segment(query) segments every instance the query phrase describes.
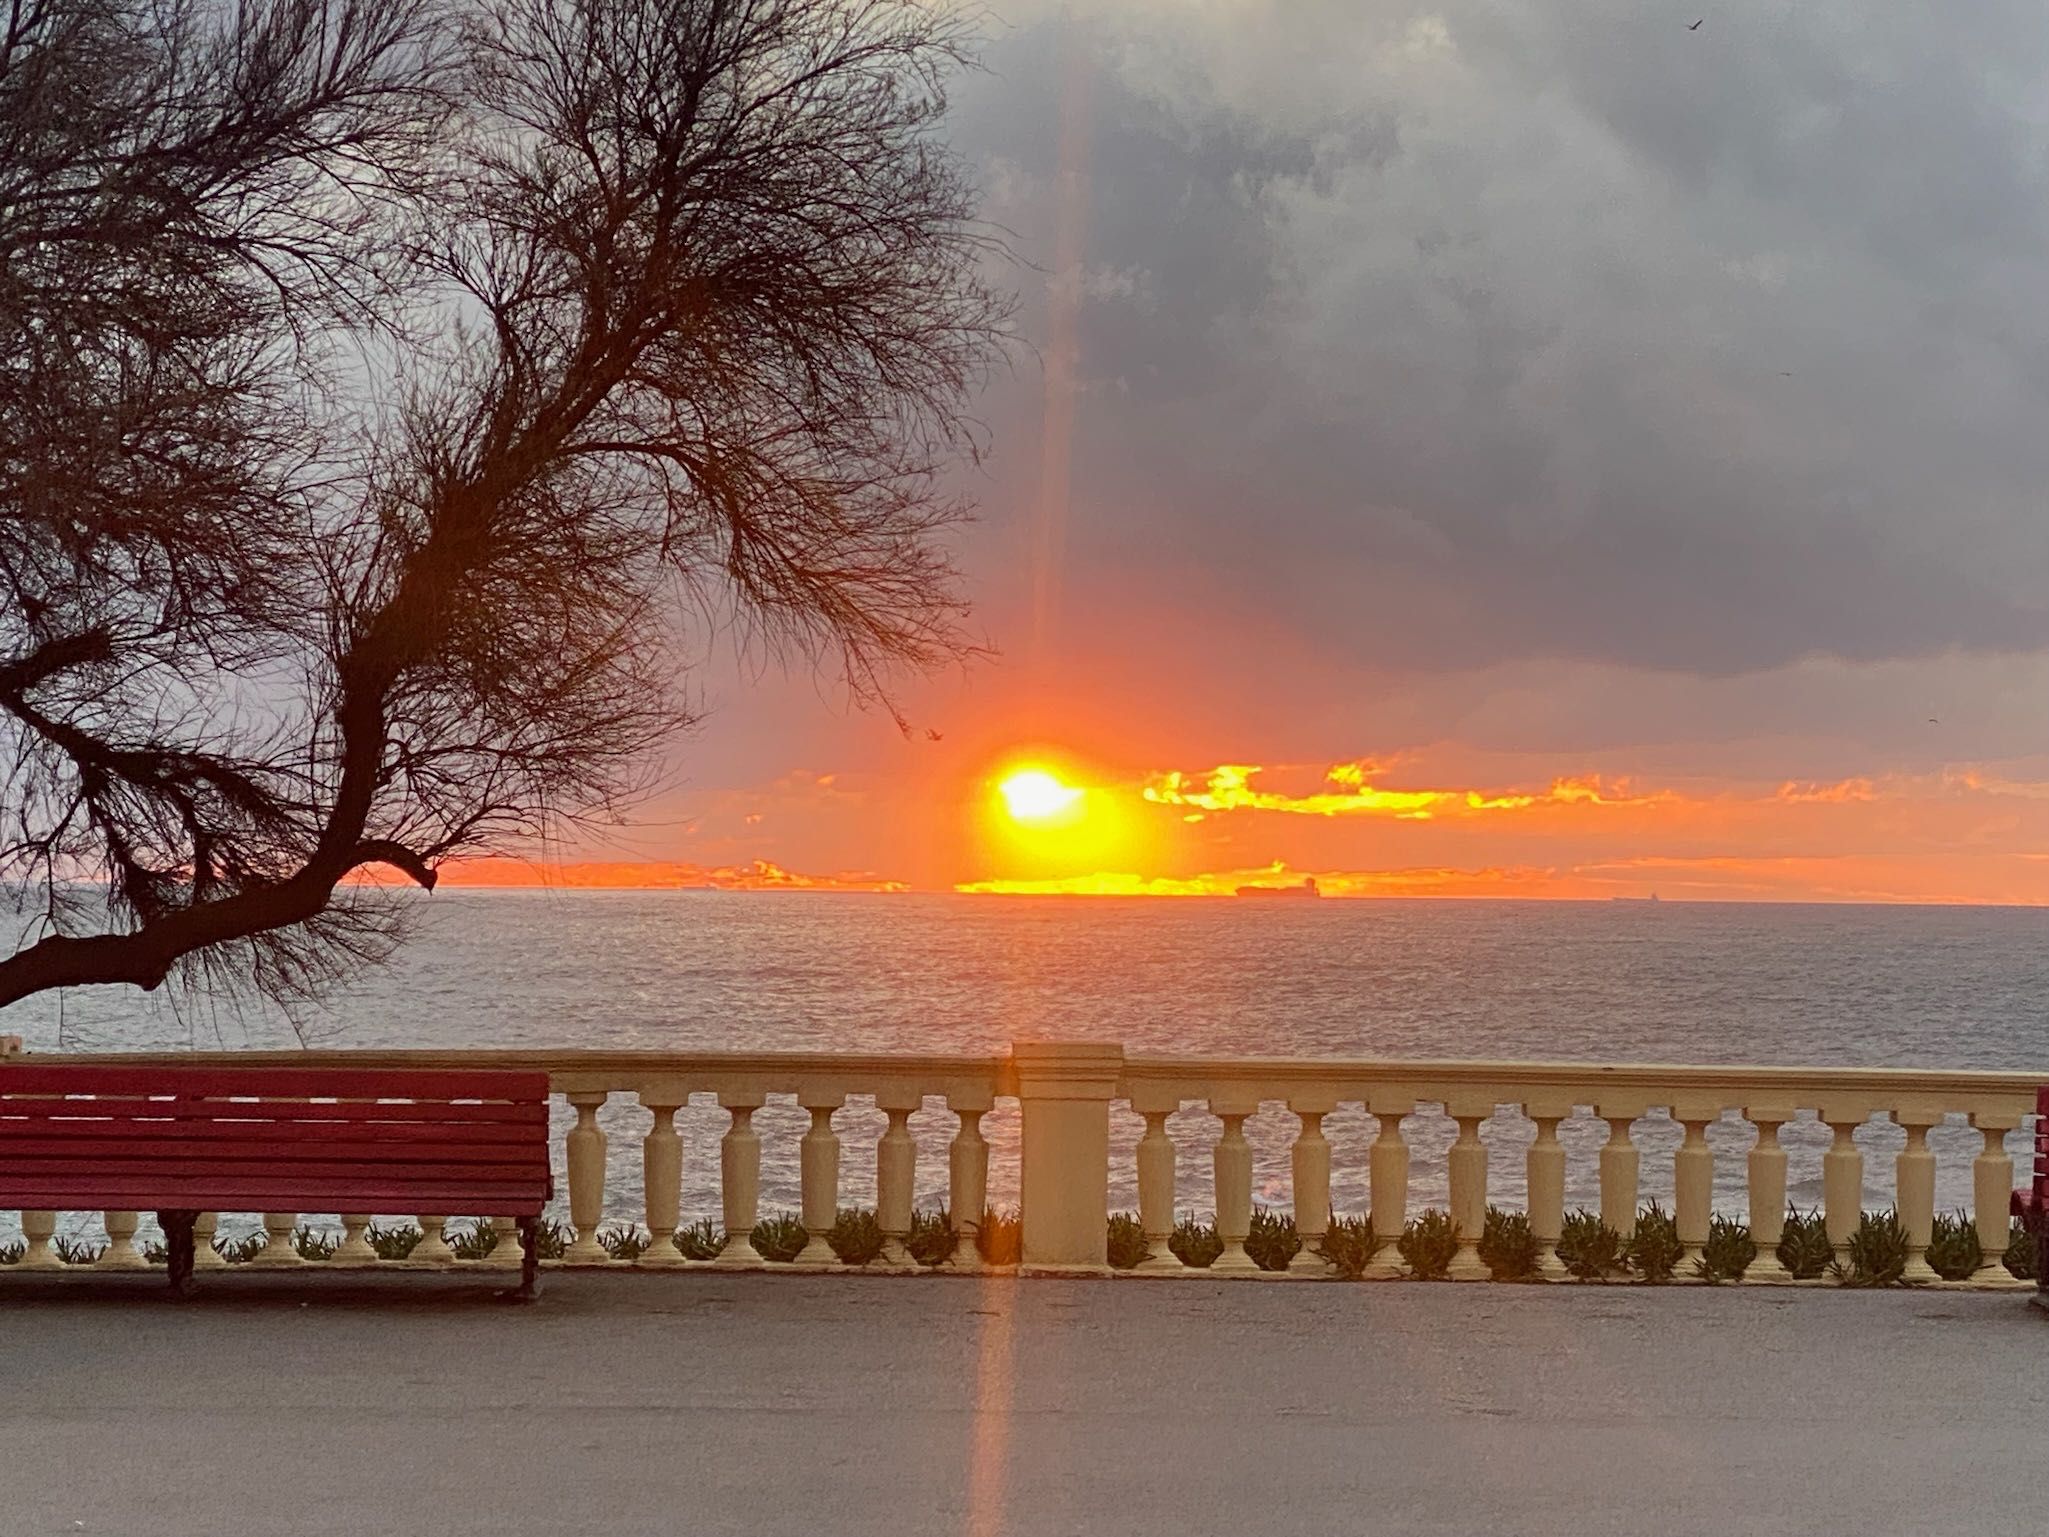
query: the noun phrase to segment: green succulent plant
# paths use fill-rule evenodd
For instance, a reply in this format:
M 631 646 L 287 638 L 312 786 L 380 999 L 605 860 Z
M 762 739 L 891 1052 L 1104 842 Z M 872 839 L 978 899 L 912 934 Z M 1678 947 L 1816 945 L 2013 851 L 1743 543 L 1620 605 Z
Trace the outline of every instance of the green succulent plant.
M 1107 1237 L 1107 1259 L 1112 1268 L 1122 1270 L 1133 1269 L 1148 1257 L 1149 1249 L 1140 1220 L 1135 1214 L 1123 1212 L 1111 1215 L 1108 1220 Z
M 1595 1213 L 1577 1210 L 1565 1216 L 1557 1252 L 1570 1275 L 1582 1281 L 1598 1281 L 1622 1274 L 1627 1268 L 1627 1242 L 1617 1230 L 1607 1224 Z
M 1380 1241 L 1372 1232 L 1370 1218 L 1363 1216 L 1332 1217 L 1322 1240 L 1321 1253 L 1336 1274 L 1347 1279 L 1360 1279 L 1380 1246 Z
M 1397 1245 L 1398 1251 L 1412 1278 L 1428 1280 L 1444 1280 L 1459 1246 L 1450 1214 L 1434 1208 L 1425 1211 L 1407 1223 Z
M 2027 1280 L 2039 1280 L 2040 1247 L 2036 1235 L 2028 1231 L 2019 1218 L 2013 1218 L 2009 1230 L 2009 1242 L 2003 1261 L 2008 1271 L 2017 1278 Z
M 1170 1250 L 1190 1268 L 1208 1269 L 1222 1253 L 1223 1244 L 1214 1224 L 1200 1222 L 1191 1211 L 1177 1223 L 1169 1240 Z
M 1537 1275 L 1538 1244 L 1526 1213 L 1507 1211 L 1490 1205 L 1486 1213 L 1479 1251 L 1494 1280 L 1516 1282 L 1532 1280 Z
M 750 1232 L 750 1244 L 763 1259 L 772 1263 L 790 1263 L 795 1261 L 809 1243 L 809 1234 L 795 1213 L 784 1211 L 771 1217 L 759 1220 Z
M 1789 1205 L 1777 1250 L 1780 1261 L 1795 1280 L 1817 1279 L 1827 1274 L 1834 1261 L 1833 1247 L 1827 1233 L 1825 1218 L 1818 1208 L 1803 1213 Z
M 1021 1215 L 1017 1208 L 998 1209 L 991 1207 L 985 1209 L 982 1223 L 976 1234 L 977 1249 L 983 1263 L 992 1266 L 1014 1266 L 1021 1262 L 1022 1236 Z
M 828 1241 L 841 1262 L 851 1266 L 865 1266 L 880 1256 L 885 1241 L 875 1211 L 867 1208 L 848 1208 L 840 1211 Z
M 329 1260 L 334 1256 L 340 1245 L 340 1241 L 328 1233 L 302 1225 L 293 1232 L 292 1239 L 293 1248 L 302 1260 L 317 1262 Z
M 1698 1278 L 1713 1282 L 1738 1281 L 1756 1257 L 1757 1247 L 1747 1223 L 1717 1214 L 1710 1216 L 1709 1229 L 1702 1259 L 1696 1262 L 1695 1270 Z
M 1683 1252 L 1676 1230 L 1676 1220 L 1654 1200 L 1645 1205 L 1639 1213 L 1635 1228 L 1625 1245 L 1629 1265 L 1640 1281 L 1656 1284 L 1671 1281 Z
M 380 1260 L 393 1261 L 407 1259 L 424 1237 L 418 1226 L 407 1223 L 385 1228 L 373 1222 L 367 1230 L 366 1239 Z M 223 1256 L 231 1263 L 238 1262 L 223 1249 Z
M 1983 1251 L 1975 1223 L 1964 1212 L 1952 1213 L 1939 1213 L 1934 1218 L 1929 1247 L 1926 1256 L 1927 1262 L 1943 1280 L 1968 1279 L 1983 1264 Z
M 1834 1272 L 1844 1285 L 1857 1287 L 1884 1287 L 1904 1284 L 1904 1271 L 1908 1252 L 1906 1235 L 1896 1208 L 1889 1208 L 1882 1212 L 1863 1212 L 1849 1243 L 1847 1267 L 1834 1266 Z
M 935 1267 L 950 1260 L 958 1246 L 959 1236 L 946 1209 L 913 1210 L 910 1231 L 906 1239 L 906 1248 L 915 1262 L 922 1266 Z
M 1273 1272 L 1286 1270 L 1302 1246 L 1292 1214 L 1256 1205 L 1251 1214 L 1249 1230 L 1244 1246 L 1247 1254 L 1261 1270 Z

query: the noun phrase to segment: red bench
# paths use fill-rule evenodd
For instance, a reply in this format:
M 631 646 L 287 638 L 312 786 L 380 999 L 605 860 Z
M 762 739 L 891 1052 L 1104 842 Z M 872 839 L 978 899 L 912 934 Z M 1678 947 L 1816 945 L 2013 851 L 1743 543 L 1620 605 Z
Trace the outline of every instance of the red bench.
M 536 1276 L 536 1221 L 553 1192 L 548 1155 L 548 1077 L 534 1072 L 0 1064 L 0 1210 L 153 1210 L 165 1232 L 171 1285 L 182 1296 L 191 1292 L 195 1219 L 201 1211 L 440 1213 L 516 1219 L 524 1252 L 518 1299 L 532 1298 Z
M 2038 1293 L 2049 1299 L 2049 1085 L 2038 1088 L 2037 1115 L 2034 1136 L 2035 1153 L 2030 1186 L 2014 1190 L 2011 1204 L 2013 1214 L 2021 1218 L 2024 1228 L 2035 1238 L 2037 1263 L 2036 1273 Z

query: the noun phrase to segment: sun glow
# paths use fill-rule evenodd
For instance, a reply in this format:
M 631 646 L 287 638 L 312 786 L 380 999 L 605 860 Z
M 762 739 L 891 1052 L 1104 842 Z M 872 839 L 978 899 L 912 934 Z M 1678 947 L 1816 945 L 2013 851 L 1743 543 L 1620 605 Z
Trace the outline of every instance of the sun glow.
M 1021 823 L 1045 823 L 1054 821 L 1075 810 L 1083 798 L 1083 791 L 1063 783 L 1053 774 L 1042 768 L 1024 768 L 1011 773 L 999 782 L 998 789 L 1010 818 Z

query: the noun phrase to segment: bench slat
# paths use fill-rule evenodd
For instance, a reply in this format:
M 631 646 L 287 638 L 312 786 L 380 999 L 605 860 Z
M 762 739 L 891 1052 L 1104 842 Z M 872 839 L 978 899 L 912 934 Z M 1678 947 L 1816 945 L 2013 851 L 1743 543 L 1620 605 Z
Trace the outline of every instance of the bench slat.
M 327 1095 L 351 1098 L 492 1099 L 518 1101 L 542 1099 L 549 1092 L 546 1073 L 508 1070 L 316 1069 L 257 1067 L 104 1066 L 20 1064 L 0 1068 L 0 1095 L 20 1093 L 123 1094 L 199 1096 L 229 1094 L 287 1098 Z
M 545 1172 L 532 1164 L 475 1165 L 450 1162 L 423 1162 L 398 1165 L 369 1165 L 341 1158 L 324 1164 L 281 1166 L 270 1160 L 196 1160 L 171 1167 L 132 1159 L 54 1158 L 20 1160 L 0 1176 L 0 1193 L 17 1186 L 40 1185 L 59 1178 L 147 1179 L 158 1176 L 185 1181 L 212 1179 L 239 1181 L 251 1178 L 302 1183 L 329 1180 L 400 1185 L 417 1181 L 442 1184 L 465 1182 L 479 1187 L 534 1183 L 545 1177 Z
M 280 1142 L 255 1139 L 206 1138 L 182 1139 L 172 1142 L 68 1137 L 48 1139 L 14 1148 L 0 1143 L 0 1166 L 9 1170 L 47 1159 L 91 1159 L 148 1168 L 161 1163 L 187 1164 L 208 1159 L 222 1162 L 251 1161 L 282 1164 L 331 1163 L 402 1164 L 418 1160 L 526 1167 L 544 1166 L 548 1158 L 543 1144 L 487 1144 L 392 1138 L 335 1139 Z
M 536 1182 L 481 1190 L 469 1184 L 423 1184 L 395 1187 L 382 1181 L 374 1184 L 334 1182 L 182 1180 L 161 1178 L 109 1179 L 62 1179 L 0 1191 L 0 1203 L 17 1209 L 67 1211 L 194 1209 L 229 1212 L 279 1210 L 319 1214 L 357 1211 L 475 1215 L 539 1215 L 547 1195 Z
M 36 1123 L 58 1120 L 93 1119 L 171 1123 L 183 1121 L 370 1121 L 390 1123 L 546 1125 L 548 1107 L 543 1103 L 454 1104 L 437 1101 L 372 1103 L 293 1100 L 228 1101 L 224 1099 L 202 1100 L 49 1099 L 0 1097 L 0 1119 Z
M 534 1124 L 335 1121 L 328 1122 L 225 1120 L 152 1121 L 87 1118 L 29 1122 L 0 1118 L 0 1159 L 12 1157 L 19 1147 L 66 1146 L 79 1142 L 172 1148 L 204 1144 L 258 1144 L 283 1149 L 297 1146 L 368 1145 L 421 1146 L 459 1145 L 486 1148 L 528 1147 L 539 1141 Z

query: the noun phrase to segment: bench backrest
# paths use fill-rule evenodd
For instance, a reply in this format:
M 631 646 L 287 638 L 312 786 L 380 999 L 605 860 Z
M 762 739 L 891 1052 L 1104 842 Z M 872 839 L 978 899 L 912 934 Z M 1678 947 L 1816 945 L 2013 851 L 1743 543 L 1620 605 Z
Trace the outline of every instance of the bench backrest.
M 0 1208 L 71 1210 L 111 1209 L 345 1212 L 536 1216 L 549 1198 L 547 1075 L 533 1072 L 62 1065 L 0 1065 Z
M 2037 1116 L 2034 1131 L 2035 1157 L 2033 1167 L 2033 1188 L 2036 1195 L 2049 1203 L 2049 1084 L 2038 1087 Z

